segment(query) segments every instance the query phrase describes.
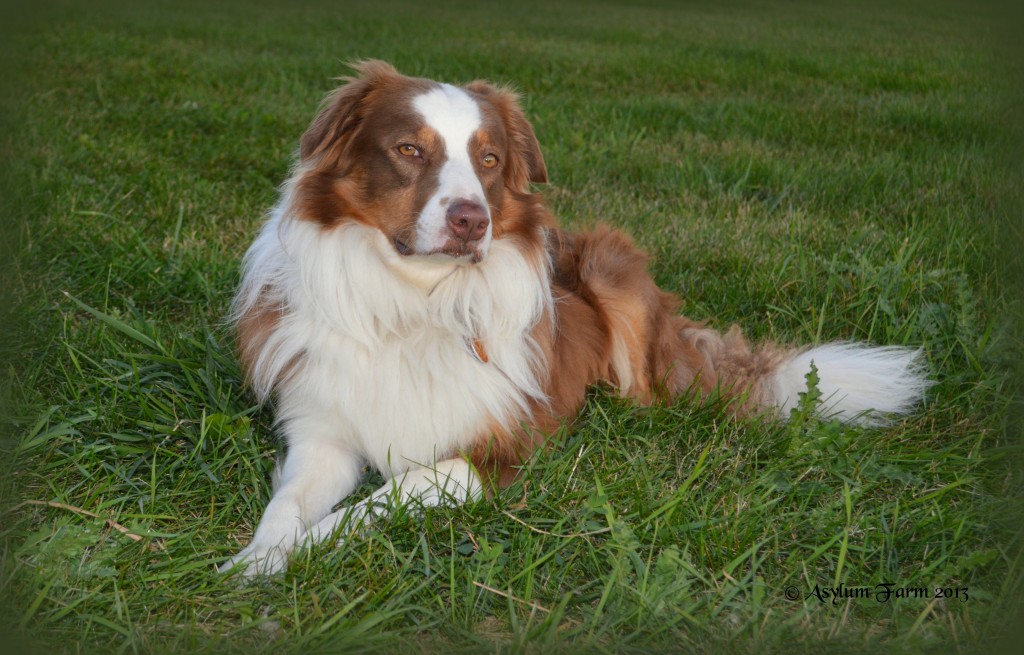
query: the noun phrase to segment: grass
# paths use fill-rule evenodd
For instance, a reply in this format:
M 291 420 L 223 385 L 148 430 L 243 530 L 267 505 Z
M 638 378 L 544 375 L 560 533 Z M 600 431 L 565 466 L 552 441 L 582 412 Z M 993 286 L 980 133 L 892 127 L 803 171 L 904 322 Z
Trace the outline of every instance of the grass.
M 1016 103 L 997 22 L 971 4 L 879 3 L 866 10 L 821 3 L 518 3 L 502 9 L 471 3 L 420 4 L 398 0 L 380 4 L 290 3 L 52 4 L 9 24 L 2 115 L 3 301 L 3 456 L 0 460 L 2 623 L 11 636 L 45 652 L 395 652 L 582 652 L 859 650 L 969 652 L 1006 637 L 1020 608 L 1021 501 L 1019 370 L 1019 219 L 1012 110 Z M 302 554 L 284 575 L 244 587 L 213 569 L 247 540 L 267 500 L 275 449 L 270 410 L 258 408 L 241 383 L 225 318 L 241 256 L 288 170 L 298 138 L 347 60 L 370 56 L 388 59 L 407 73 L 454 81 L 482 78 L 517 84 L 542 143 L 552 181 L 543 191 L 566 226 L 586 227 L 602 220 L 627 228 L 650 253 L 659 284 L 685 297 L 684 312 L 723 327 L 738 321 L 755 337 L 798 343 L 850 338 L 922 346 L 937 383 L 921 412 L 887 429 L 852 429 L 811 419 L 806 407 L 785 425 L 739 424 L 713 405 L 636 408 L 595 389 L 577 427 L 561 436 L 561 448 L 531 461 L 521 481 L 495 500 L 398 517 L 336 549 Z M 877 588 L 882 583 L 958 593 L 954 598 L 818 599 L 824 588 Z

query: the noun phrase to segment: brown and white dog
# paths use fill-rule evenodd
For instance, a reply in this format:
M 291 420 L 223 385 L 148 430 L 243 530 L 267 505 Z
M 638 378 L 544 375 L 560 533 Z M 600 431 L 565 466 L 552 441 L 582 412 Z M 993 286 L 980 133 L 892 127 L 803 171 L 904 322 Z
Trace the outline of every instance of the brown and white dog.
M 871 423 L 912 409 L 928 386 L 914 350 L 843 343 L 800 349 L 748 345 L 736 327 L 723 335 L 676 314 L 677 298 L 658 289 L 646 271 L 646 259 L 622 233 L 603 228 L 589 233 L 563 233 L 530 184 L 548 181 L 539 145 L 512 92 L 479 81 L 460 87 L 400 75 L 388 64 L 370 60 L 356 66 L 358 75 L 331 94 L 301 141 L 298 161 L 277 205 L 247 254 L 235 309 L 240 354 L 249 382 L 261 400 L 275 392 L 278 425 L 287 442 L 287 455 L 277 472 L 278 485 L 250 544 L 221 567 L 256 574 L 282 570 L 291 551 L 367 522 L 400 502 L 461 503 L 514 480 L 519 466 L 581 408 L 587 387 L 602 381 L 643 404 L 689 392 L 732 396 L 731 410 L 741 414 L 772 413 L 783 418 L 798 399 L 813 360 L 828 412 L 848 422 Z M 367 500 L 332 513 L 333 507 L 356 487 L 367 463 L 391 480 Z

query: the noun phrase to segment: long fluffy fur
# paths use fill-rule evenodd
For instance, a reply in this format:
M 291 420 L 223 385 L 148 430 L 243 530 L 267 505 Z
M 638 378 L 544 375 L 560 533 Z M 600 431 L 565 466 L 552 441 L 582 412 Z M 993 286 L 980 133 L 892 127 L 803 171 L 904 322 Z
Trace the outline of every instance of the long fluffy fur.
M 735 326 L 723 334 L 677 314 L 678 299 L 658 288 L 647 272 L 647 259 L 623 233 L 606 228 L 578 234 L 562 232 L 528 183 L 547 180 L 537 139 L 510 92 L 478 81 L 462 89 L 402 76 L 382 62 L 370 62 L 331 97 L 302 140 L 300 160 L 277 205 L 247 253 L 234 309 L 242 364 L 260 400 L 275 392 L 278 425 L 290 449 L 280 469 L 281 482 L 251 543 L 222 567 L 227 569 L 244 562 L 249 573 L 279 570 L 297 543 L 319 541 L 378 512 L 387 499 L 460 502 L 513 479 L 524 461 L 580 410 L 588 386 L 603 381 L 642 404 L 691 392 L 731 396 L 731 412 L 785 417 L 798 400 L 812 362 L 818 370 L 823 412 L 849 422 L 872 426 L 911 410 L 929 386 L 919 352 L 907 348 L 840 343 L 800 349 L 749 343 Z M 354 489 L 364 462 L 385 473 L 392 481 L 349 514 L 330 508 Z M 469 203 L 488 215 L 486 234 L 478 243 L 456 242 L 454 207 Z M 499 150 L 503 168 L 481 167 L 477 146 Z M 413 244 L 408 235 L 427 229 L 430 237 Z M 443 251 L 419 252 L 420 243 L 443 245 Z M 458 157 L 458 167 L 442 168 L 449 154 Z M 415 148 L 396 147 L 404 139 L 420 139 Z M 419 126 L 395 133 L 392 124 Z
M 290 213 L 293 181 L 286 188 L 282 204 L 275 210 L 245 257 L 241 286 L 234 309 L 237 322 L 264 315 L 260 306 L 281 308 L 260 342 L 243 345 L 250 384 L 261 399 L 278 390 L 278 422 L 286 422 L 330 407 L 337 422 L 339 439 L 353 439 L 376 469 L 393 473 L 469 448 L 481 432 L 480 415 L 509 430 L 531 413 L 531 402 L 543 402 L 546 364 L 531 331 L 543 316 L 551 314 L 552 300 L 546 257 L 523 255 L 514 239 L 496 242 L 485 264 L 422 270 L 408 266 L 379 232 L 356 223 L 345 224 L 328 233 Z M 485 341 L 491 366 L 483 366 L 467 355 L 467 342 Z M 386 435 L 388 440 L 375 443 L 366 435 Z
M 894 416 L 906 414 L 913 410 L 932 383 L 927 379 L 921 350 L 892 346 L 874 347 L 856 343 L 832 343 L 797 352 L 781 365 L 771 378 L 771 401 L 778 409 L 784 419 L 799 401 L 799 394 L 807 390 L 806 377 L 813 363 L 818 372 L 818 389 L 821 393 L 820 413 L 824 416 L 866 426 L 884 425 Z

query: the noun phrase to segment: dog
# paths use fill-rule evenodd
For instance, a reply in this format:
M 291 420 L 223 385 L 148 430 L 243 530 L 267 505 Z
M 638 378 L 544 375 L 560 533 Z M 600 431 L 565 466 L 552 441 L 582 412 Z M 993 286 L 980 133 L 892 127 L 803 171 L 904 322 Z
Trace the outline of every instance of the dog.
M 678 298 L 659 289 L 648 274 L 646 258 L 623 233 L 603 226 L 588 233 L 563 232 L 531 184 L 548 182 L 542 149 L 512 90 L 477 80 L 462 87 L 402 75 L 384 61 L 363 61 L 327 99 L 301 140 L 296 163 L 275 207 L 244 258 L 241 283 L 233 308 L 239 356 L 249 384 L 261 402 L 274 395 L 277 428 L 286 440 L 287 454 L 276 470 L 276 488 L 250 543 L 219 568 L 251 576 L 282 571 L 294 549 L 324 542 L 386 515 L 399 503 L 455 505 L 490 494 L 513 481 L 525 461 L 581 410 L 588 387 L 601 383 L 640 403 L 668 401 L 685 394 L 724 397 L 732 414 L 785 418 L 807 388 L 805 375 L 816 366 L 824 412 L 850 423 L 873 424 L 912 410 L 929 386 L 918 350 L 840 343 L 791 349 L 768 343 L 752 347 L 735 326 L 723 334 L 677 314 Z M 367 463 L 390 480 L 364 501 L 333 512 L 335 505 L 355 489 Z

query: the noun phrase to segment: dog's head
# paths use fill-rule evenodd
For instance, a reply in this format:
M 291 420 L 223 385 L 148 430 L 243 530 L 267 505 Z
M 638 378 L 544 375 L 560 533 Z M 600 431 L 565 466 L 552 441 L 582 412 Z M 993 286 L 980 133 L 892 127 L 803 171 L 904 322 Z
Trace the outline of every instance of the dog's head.
M 481 81 L 461 87 L 401 75 L 386 62 L 368 61 L 354 66 L 359 74 L 331 94 L 301 141 L 297 209 L 300 216 L 328 228 L 352 219 L 380 230 L 398 253 L 409 258 L 441 259 L 472 263 L 483 261 L 493 240 L 526 228 L 530 212 L 524 210 L 530 182 L 547 182 L 545 163 L 533 130 L 518 105 L 515 94 Z

